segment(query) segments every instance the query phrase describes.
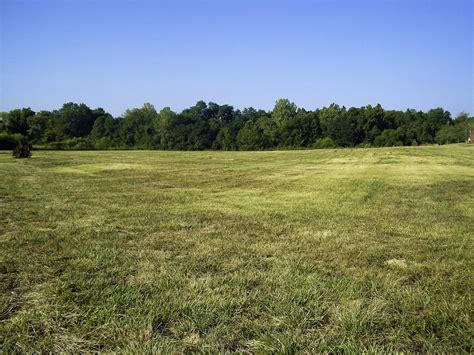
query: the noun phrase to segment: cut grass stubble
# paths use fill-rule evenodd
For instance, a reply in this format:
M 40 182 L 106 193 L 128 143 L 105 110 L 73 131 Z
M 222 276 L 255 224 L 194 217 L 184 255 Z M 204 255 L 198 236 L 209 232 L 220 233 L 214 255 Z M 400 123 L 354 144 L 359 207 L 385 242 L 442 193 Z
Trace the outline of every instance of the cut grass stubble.
M 3 351 L 149 351 L 178 352 L 187 351 L 308 352 L 331 351 L 434 351 L 467 352 L 473 351 L 472 297 L 474 148 L 462 145 L 434 147 L 257 152 L 180 152 L 134 151 L 74 152 L 34 151 L 31 160 L 13 160 L 8 152 L 0 153 L 0 268 L 1 276 L 0 341 Z

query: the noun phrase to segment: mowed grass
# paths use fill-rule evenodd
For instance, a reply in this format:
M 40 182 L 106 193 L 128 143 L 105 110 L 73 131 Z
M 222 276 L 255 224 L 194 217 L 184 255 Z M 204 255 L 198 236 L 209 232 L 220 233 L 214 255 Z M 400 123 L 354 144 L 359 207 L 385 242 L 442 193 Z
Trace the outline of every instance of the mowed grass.
M 246 152 L 79 151 L 73 152 L 35 151 L 30 160 L 14 160 L 8 151 L 0 153 L 0 273 L 1 277 L 0 332 L 1 352 L 41 350 L 45 351 L 204 352 L 269 352 L 376 351 L 473 352 L 473 321 L 474 147 L 463 145 L 450 146 L 302 151 Z

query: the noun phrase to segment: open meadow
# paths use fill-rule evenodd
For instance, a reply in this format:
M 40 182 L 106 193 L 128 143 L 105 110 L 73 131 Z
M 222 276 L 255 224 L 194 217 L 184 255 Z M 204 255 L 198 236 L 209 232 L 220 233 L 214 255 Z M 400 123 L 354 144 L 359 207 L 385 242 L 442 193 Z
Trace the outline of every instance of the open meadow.
M 258 352 L 385 351 L 474 352 L 473 320 L 474 146 L 462 145 L 388 148 L 250 152 L 80 151 L 34 151 L 31 159 L 14 160 L 9 152 L 0 152 L 0 352 L 68 351 L 182 352 L 189 351 Z

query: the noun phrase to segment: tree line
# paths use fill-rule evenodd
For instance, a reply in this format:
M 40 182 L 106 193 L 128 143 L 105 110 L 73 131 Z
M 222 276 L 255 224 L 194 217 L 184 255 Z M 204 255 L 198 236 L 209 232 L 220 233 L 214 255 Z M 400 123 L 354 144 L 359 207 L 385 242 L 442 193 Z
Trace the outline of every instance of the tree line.
M 278 99 L 272 111 L 258 110 L 251 107 L 240 110 L 231 106 L 201 101 L 177 114 L 167 107 L 158 112 L 152 104 L 146 103 L 142 107 L 129 109 L 121 117 L 114 117 L 101 108 L 92 109 L 82 103 L 65 103 L 59 110 L 34 112 L 29 107 L 0 113 L 0 149 L 12 149 L 20 142 L 38 147 L 57 149 L 151 149 L 178 150 L 253 150 L 309 148 L 405 146 L 436 143 L 441 144 L 467 141 L 470 127 L 474 127 L 474 118 L 464 113 L 453 119 L 450 113 L 441 108 L 436 108 L 426 112 L 409 109 L 405 111 L 383 109 L 381 105 L 348 108 L 334 104 L 313 111 L 298 107 L 287 99 Z

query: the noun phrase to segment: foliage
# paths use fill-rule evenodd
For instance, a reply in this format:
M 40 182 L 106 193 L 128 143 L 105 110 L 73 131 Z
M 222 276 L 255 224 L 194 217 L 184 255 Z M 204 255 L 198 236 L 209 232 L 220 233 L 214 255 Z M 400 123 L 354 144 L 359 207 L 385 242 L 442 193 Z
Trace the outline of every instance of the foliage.
M 212 148 L 218 150 L 224 150 L 228 151 L 233 150 L 237 150 L 237 145 L 236 140 L 230 128 L 231 127 L 222 127 L 224 128 L 220 129 L 213 144 Z
M 295 117 L 297 112 L 297 108 L 295 104 L 286 99 L 283 98 L 276 101 L 272 114 L 272 117 L 275 122 L 277 126 L 280 130 L 284 131 L 286 126 L 291 123 L 291 122 Z
M 120 148 L 180 150 L 243 150 L 292 149 L 327 146 L 352 147 L 391 146 L 462 142 L 466 140 L 466 131 L 473 119 L 464 113 L 453 121 L 449 112 L 439 108 L 425 112 L 413 110 L 400 111 L 383 109 L 381 105 L 348 108 L 334 104 L 312 111 L 299 108 L 287 99 L 282 98 L 276 101 L 272 111 L 257 110 L 251 107 L 239 110 L 229 105 L 222 105 L 212 102 L 199 101 L 193 106 L 178 113 L 165 106 L 159 113 L 149 102 L 138 108 L 129 109 L 120 117 L 114 117 L 101 108 L 91 109 L 86 104 L 65 103 L 60 110 L 35 112 L 28 108 L 18 109 L 2 113 L 0 117 L 0 130 L 12 134 L 18 133 L 27 138 L 32 144 L 60 149 L 99 149 Z
M 23 138 L 22 134 L 17 133 L 15 134 L 11 134 L 7 132 L 0 132 L 0 150 L 13 150 Z
M 441 144 L 458 143 L 467 141 L 469 134 L 470 130 L 474 130 L 474 118 L 470 118 L 466 113 L 461 113 L 452 124 L 440 126 L 442 127 L 439 130 L 436 135 L 436 139 L 437 143 Z
M 15 133 L 20 134 L 25 137 L 28 133 L 29 126 L 28 121 L 29 118 L 35 115 L 35 112 L 29 108 L 25 108 L 21 109 L 16 109 L 12 110 L 6 114 L 5 121 L 5 126 L 6 132 L 11 133 Z
M 263 150 L 263 137 L 261 129 L 252 121 L 247 121 L 239 132 L 237 136 L 237 144 L 240 150 Z
M 89 134 L 93 126 L 96 117 L 91 109 L 84 104 L 78 104 L 70 102 L 64 104 L 62 108 L 59 111 L 59 115 L 55 115 L 57 135 L 62 139 L 77 137 L 84 137 Z
M 328 137 L 324 137 L 326 138 L 320 138 L 316 139 L 315 143 L 313 144 L 313 148 L 319 149 L 336 148 L 337 146 L 334 141 L 330 138 Z
M 403 144 L 403 134 L 402 130 L 399 128 L 397 129 L 387 129 L 383 131 L 382 132 L 382 133 L 375 138 L 374 145 L 379 147 L 383 147 L 402 146 Z
M 20 139 L 14 148 L 12 153 L 15 158 L 29 158 L 31 155 L 32 144 L 29 142 L 25 139 Z
M 131 147 L 151 149 L 158 147 L 158 137 L 155 128 L 155 123 L 159 117 L 153 105 L 149 103 L 145 103 L 142 108 L 136 108 L 126 111 L 123 117 L 118 124 L 118 136 L 121 143 L 127 147 Z

